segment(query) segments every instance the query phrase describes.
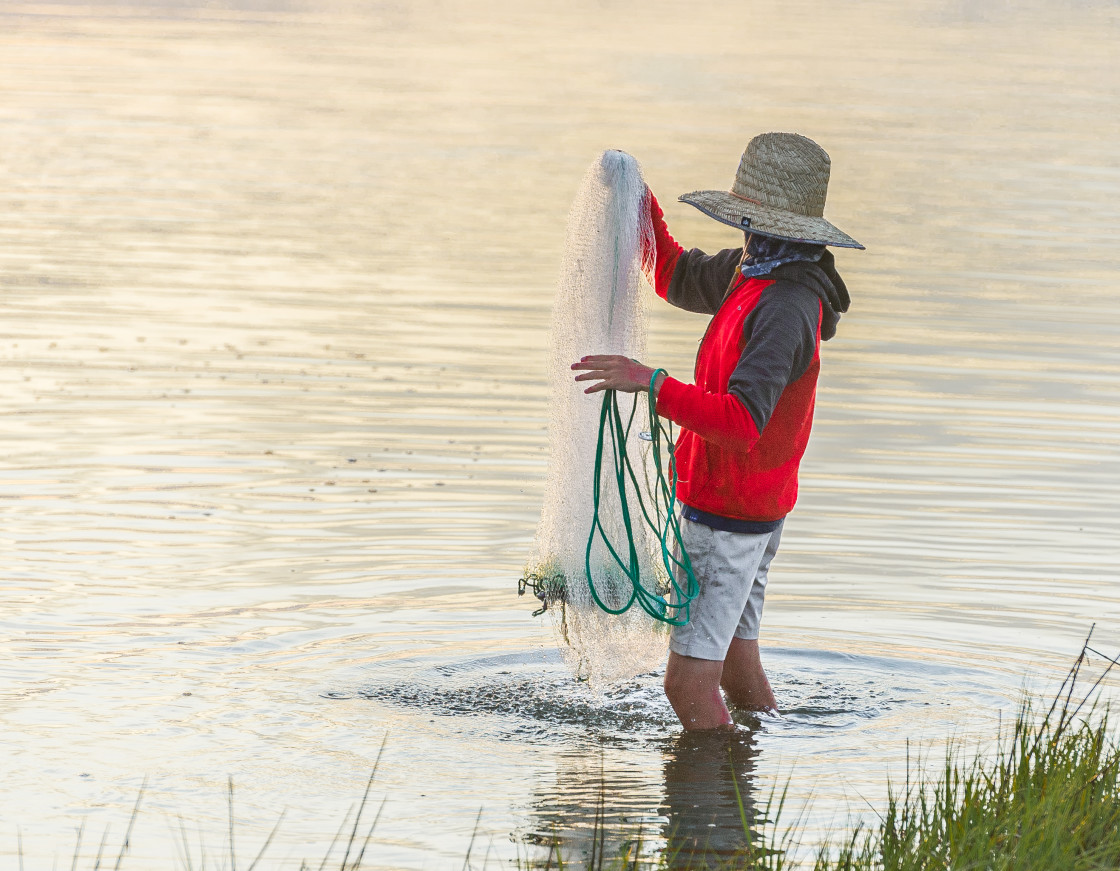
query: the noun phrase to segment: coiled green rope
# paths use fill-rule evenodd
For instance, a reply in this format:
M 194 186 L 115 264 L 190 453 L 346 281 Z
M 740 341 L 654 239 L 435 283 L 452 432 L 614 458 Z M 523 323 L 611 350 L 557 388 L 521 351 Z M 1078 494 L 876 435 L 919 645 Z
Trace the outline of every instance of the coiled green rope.
M 666 370 L 658 369 L 652 374 L 647 394 L 650 425 L 649 434 L 657 480 L 651 488 L 652 515 L 642 495 L 642 489 L 625 447 L 639 406 L 637 394 L 624 427 L 615 390 L 604 391 L 594 469 L 594 515 L 585 555 L 586 575 L 593 601 L 605 612 L 616 615 L 624 613 L 636 602 L 650 617 L 673 626 L 686 624 L 690 616 L 690 605 L 699 592 L 699 586 L 681 536 L 680 524 L 676 509 L 676 472 L 671 433 L 666 431 L 657 414 L 654 387 L 658 375 Z M 631 517 L 627 493 L 632 485 L 644 520 L 660 542 L 661 560 L 669 581 L 663 592 L 672 594 L 669 598 L 643 584 L 634 526 L 635 520 Z M 611 438 L 614 478 L 620 501 L 622 520 L 626 535 L 625 547 L 617 548 L 608 538 L 600 517 L 603 457 L 607 434 Z M 607 604 L 599 594 L 591 565 L 593 548 L 597 534 L 610 554 L 619 574 L 607 569 L 608 578 L 615 581 L 628 580 L 631 588 L 626 603 L 616 608 Z M 668 476 L 663 461 L 663 445 L 667 445 Z M 682 589 L 676 569 L 680 569 L 686 581 Z M 625 549 L 625 559 L 619 552 Z

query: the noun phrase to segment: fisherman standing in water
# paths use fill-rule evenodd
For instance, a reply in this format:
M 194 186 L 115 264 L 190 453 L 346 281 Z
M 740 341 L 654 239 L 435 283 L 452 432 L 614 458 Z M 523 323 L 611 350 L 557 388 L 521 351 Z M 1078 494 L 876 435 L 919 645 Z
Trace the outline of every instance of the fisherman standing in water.
M 647 196 L 656 248 L 651 281 L 659 297 L 684 310 L 713 315 L 697 354 L 694 385 L 660 374 L 653 385 L 657 412 L 682 427 L 675 455 L 682 538 L 700 586 L 687 624 L 673 627 L 664 684 L 667 697 L 686 730 L 729 728 L 733 723 L 720 689 L 731 704 L 747 709 L 777 713 L 777 703 L 759 657 L 758 636 L 769 566 L 778 548 L 784 519 L 796 502 L 798 468 L 810 435 L 820 360 L 820 342 L 831 338 L 850 298 L 825 246 L 864 247 L 822 217 L 831 165 L 827 153 L 811 140 L 792 133 L 768 133 L 753 138 L 746 148 L 730 191 L 698 191 L 679 197 L 711 217 L 745 232 L 745 246 L 708 255 L 697 249 L 686 251 L 669 235 L 660 206 L 650 191 Z M 592 355 L 572 365 L 578 381 L 591 381 L 587 394 L 609 389 L 632 393 L 649 390 L 655 369 L 619 355 Z

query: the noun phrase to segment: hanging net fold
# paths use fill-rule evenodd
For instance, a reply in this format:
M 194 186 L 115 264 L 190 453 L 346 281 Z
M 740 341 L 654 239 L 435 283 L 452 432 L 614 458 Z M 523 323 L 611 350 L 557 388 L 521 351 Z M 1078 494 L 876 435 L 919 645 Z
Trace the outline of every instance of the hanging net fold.
M 518 590 L 535 594 L 552 616 L 566 659 L 576 674 L 598 688 L 655 669 L 664 658 L 668 624 L 685 622 L 696 585 L 673 511 L 671 440 L 660 424 L 646 393 L 619 397 L 612 391 L 588 396 L 574 379 L 570 365 L 586 354 L 616 354 L 639 359 L 645 352 L 645 258 L 654 256 L 653 232 L 646 203 L 647 189 L 636 160 L 624 152 L 606 151 L 588 168 L 569 213 L 562 270 L 553 310 L 550 373 L 551 388 L 550 457 L 544 504 L 531 557 Z M 675 576 L 687 578 L 682 588 Z

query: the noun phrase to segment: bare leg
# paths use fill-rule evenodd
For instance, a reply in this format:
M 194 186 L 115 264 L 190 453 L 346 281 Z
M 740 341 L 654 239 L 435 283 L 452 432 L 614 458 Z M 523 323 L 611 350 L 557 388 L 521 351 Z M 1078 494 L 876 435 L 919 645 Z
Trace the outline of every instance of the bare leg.
M 733 638 L 722 671 L 720 681 L 730 703 L 736 706 L 751 710 L 771 710 L 777 713 L 777 702 L 761 663 L 757 640 L 748 640 Z
M 670 651 L 664 682 L 665 692 L 675 712 L 686 730 L 707 730 L 733 727 L 732 720 L 720 691 L 720 682 L 724 664 L 720 661 L 699 659 L 680 655 Z

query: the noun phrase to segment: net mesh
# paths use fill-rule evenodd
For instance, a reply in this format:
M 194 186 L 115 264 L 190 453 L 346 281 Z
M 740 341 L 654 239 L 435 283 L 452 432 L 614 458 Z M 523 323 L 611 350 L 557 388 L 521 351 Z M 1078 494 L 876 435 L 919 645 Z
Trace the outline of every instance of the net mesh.
M 553 311 L 550 369 L 551 392 L 550 459 L 546 491 L 532 556 L 526 573 L 544 600 L 553 602 L 550 612 L 564 643 L 561 647 L 572 670 L 596 689 L 650 670 L 659 664 L 666 650 L 666 629 L 635 606 L 620 616 L 607 615 L 594 604 L 586 579 L 585 559 L 592 520 L 594 464 L 602 394 L 585 395 L 569 365 L 586 354 L 618 354 L 639 359 L 644 353 L 646 332 L 642 252 L 653 252 L 652 228 L 644 201 L 647 189 L 636 160 L 624 152 L 608 151 L 590 165 L 569 212 L 564 259 Z M 601 476 L 600 518 L 609 540 L 625 548 L 626 532 L 622 521 L 619 491 L 613 479 L 613 446 L 605 445 Z M 630 582 L 618 572 L 602 540 L 597 537 L 589 559 L 600 594 L 611 607 L 623 605 L 630 596 Z M 625 449 L 648 483 L 652 479 L 647 445 L 638 434 L 647 424 L 644 395 L 638 394 L 639 409 Z M 642 577 L 656 584 L 658 567 L 653 538 L 641 524 L 635 527 Z M 629 498 L 631 517 L 641 516 L 633 493 Z M 622 408 L 628 412 L 631 400 L 621 397 Z

